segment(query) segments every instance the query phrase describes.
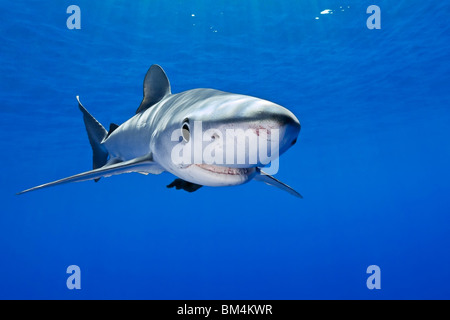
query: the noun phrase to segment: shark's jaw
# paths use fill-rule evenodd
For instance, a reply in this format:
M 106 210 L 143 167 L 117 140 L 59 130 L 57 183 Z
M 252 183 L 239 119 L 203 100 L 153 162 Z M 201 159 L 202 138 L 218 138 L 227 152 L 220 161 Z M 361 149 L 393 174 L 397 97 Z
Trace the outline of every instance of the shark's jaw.
M 253 171 L 249 168 L 234 168 L 222 166 L 203 164 L 196 164 L 194 165 L 204 170 L 220 175 L 241 175 L 239 176 L 247 175 Z
M 188 181 L 198 184 L 209 186 L 227 186 L 243 184 L 251 180 L 255 176 L 257 172 L 255 167 L 245 168 L 235 168 L 218 165 L 204 164 L 192 164 L 178 169 L 177 172 L 173 172 L 179 177 Z

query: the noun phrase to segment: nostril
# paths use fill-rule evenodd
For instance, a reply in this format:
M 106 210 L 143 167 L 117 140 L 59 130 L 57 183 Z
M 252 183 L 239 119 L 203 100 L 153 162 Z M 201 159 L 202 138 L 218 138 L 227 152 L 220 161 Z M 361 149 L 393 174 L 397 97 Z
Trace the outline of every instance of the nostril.
M 295 144 L 297 142 L 297 138 L 296 138 L 292 141 L 291 146 Z

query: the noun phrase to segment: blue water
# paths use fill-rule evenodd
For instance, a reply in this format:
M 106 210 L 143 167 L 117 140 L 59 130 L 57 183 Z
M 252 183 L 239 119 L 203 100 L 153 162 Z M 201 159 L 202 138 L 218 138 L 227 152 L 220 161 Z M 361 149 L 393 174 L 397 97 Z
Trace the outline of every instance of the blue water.
M 1 1 L 0 10 L 0 164 L 2 169 L 0 196 L 0 298 L 65 299 L 91 298 L 154 299 L 450 299 L 450 133 L 450 33 L 448 21 L 449 1 L 222 1 Z M 282 156 L 277 177 L 303 194 L 303 201 L 263 183 L 253 182 L 238 187 L 204 188 L 192 194 L 164 187 L 174 179 L 169 173 L 156 176 L 133 174 L 115 176 L 101 181 L 76 183 L 16 196 L 17 191 L 91 169 L 91 151 L 75 98 L 78 94 L 88 110 L 107 127 L 110 122 L 121 123 L 133 115 L 142 97 L 142 82 L 149 65 L 159 63 L 169 76 L 173 93 L 203 86 L 272 100 L 292 110 L 303 124 L 298 143 Z M 81 30 L 66 29 L 66 8 L 73 3 L 81 7 Z M 374 3 L 381 8 L 381 30 L 368 30 L 366 8 Z M 81 269 L 81 290 L 67 290 L 67 266 L 78 265 Z M 381 289 L 368 290 L 366 268 L 377 264 L 381 271 Z M 319 14 L 326 9 L 334 10 L 332 14 Z

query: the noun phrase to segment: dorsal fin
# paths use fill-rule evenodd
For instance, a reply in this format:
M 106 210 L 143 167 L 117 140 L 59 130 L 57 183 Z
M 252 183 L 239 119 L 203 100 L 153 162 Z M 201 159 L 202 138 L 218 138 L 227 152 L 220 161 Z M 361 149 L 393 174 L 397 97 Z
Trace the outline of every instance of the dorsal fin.
M 114 123 L 111 123 L 109 129 L 108 133 L 106 137 L 107 138 L 120 126 Z
M 146 110 L 147 109 L 161 100 L 165 96 L 171 93 L 170 84 L 168 79 L 164 71 L 160 66 L 155 64 L 150 67 L 145 77 L 143 87 L 143 93 L 144 97 L 139 107 L 136 112 L 136 114 Z

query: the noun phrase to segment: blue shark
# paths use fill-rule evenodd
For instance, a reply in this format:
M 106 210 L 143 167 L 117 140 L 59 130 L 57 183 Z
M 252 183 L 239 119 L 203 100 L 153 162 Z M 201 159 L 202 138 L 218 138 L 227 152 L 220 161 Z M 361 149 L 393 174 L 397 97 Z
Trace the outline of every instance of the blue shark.
M 193 192 L 204 186 L 230 186 L 243 184 L 253 180 L 260 181 L 284 190 L 297 197 L 302 198 L 299 193 L 263 170 L 270 160 L 277 158 L 296 143 L 301 126 L 299 121 L 291 111 L 272 102 L 254 97 L 211 89 L 193 89 L 173 95 L 167 75 L 159 65 L 151 65 L 145 77 L 143 87 L 143 99 L 134 116 L 120 125 L 111 124 L 108 131 L 84 108 L 77 95 L 78 106 L 83 115 L 84 122 L 93 154 L 93 170 L 37 186 L 17 193 L 21 194 L 52 186 L 89 180 L 97 181 L 101 178 L 126 173 L 159 174 L 166 171 L 177 177 L 168 187 Z M 222 162 L 192 161 L 174 161 L 174 150 L 191 150 L 196 148 L 204 153 L 213 142 L 221 141 L 220 147 L 213 152 L 216 156 L 232 144 L 225 135 L 230 129 L 242 133 L 254 133 L 259 142 L 257 147 L 251 148 L 249 140 L 241 140 L 240 144 L 246 154 L 241 162 L 237 161 L 237 152 Z M 261 157 L 261 146 L 271 144 L 272 156 Z M 205 142 L 205 135 L 210 144 L 194 147 L 195 141 Z M 195 128 L 200 123 L 201 129 Z

